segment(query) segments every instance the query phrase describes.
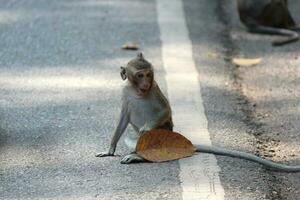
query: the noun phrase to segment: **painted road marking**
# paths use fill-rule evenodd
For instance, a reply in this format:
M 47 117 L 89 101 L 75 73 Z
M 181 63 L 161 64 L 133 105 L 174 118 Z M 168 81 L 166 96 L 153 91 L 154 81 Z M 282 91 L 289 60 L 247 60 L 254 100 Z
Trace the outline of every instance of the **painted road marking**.
M 175 125 L 174 130 L 183 134 L 195 144 L 202 144 L 211 145 L 210 135 L 207 128 L 208 124 L 203 105 L 198 77 L 198 73 L 194 62 L 191 42 L 188 35 L 188 30 L 186 25 L 182 2 L 181 0 L 156 0 L 158 20 L 162 45 L 162 56 L 164 68 L 166 71 L 166 77 L 168 88 L 168 94 L 173 113 L 173 120 Z M 182 189 L 182 196 L 183 200 L 205 200 L 209 199 L 214 200 L 224 200 L 224 190 L 221 184 L 218 174 L 220 170 L 217 164 L 215 156 L 206 154 L 200 154 L 189 158 L 179 160 L 180 168 L 180 177 Z

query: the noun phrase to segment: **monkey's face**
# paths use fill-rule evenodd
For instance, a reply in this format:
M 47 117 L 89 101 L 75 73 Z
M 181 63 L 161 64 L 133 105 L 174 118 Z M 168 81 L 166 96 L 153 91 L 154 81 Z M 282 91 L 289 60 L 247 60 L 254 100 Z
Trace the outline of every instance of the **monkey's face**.
M 141 70 L 136 72 L 134 75 L 134 83 L 136 87 L 138 95 L 143 96 L 147 94 L 150 90 L 152 86 L 153 80 L 153 71 L 149 69 L 144 69 L 146 70 Z

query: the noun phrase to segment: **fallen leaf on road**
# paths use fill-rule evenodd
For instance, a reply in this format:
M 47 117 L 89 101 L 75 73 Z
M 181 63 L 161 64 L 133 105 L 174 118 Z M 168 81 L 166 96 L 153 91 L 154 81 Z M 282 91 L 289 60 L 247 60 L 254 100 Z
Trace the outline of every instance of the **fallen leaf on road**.
M 261 62 L 261 58 L 256 58 L 252 59 L 246 58 L 234 58 L 230 61 L 234 64 L 241 66 L 247 66 L 256 65 L 260 63 Z
M 216 58 L 220 58 L 222 57 L 218 54 L 214 52 L 209 52 L 208 55 L 209 58 L 218 59 Z
M 147 132 L 142 135 L 139 139 L 136 146 L 136 152 L 142 157 L 147 160 L 154 162 L 160 162 L 174 160 L 186 157 L 192 156 L 195 151 L 195 148 L 191 142 L 185 137 L 178 133 L 161 129 L 154 129 Z
M 138 50 L 139 48 L 137 44 L 130 42 L 125 43 L 122 47 L 122 49 L 129 50 Z

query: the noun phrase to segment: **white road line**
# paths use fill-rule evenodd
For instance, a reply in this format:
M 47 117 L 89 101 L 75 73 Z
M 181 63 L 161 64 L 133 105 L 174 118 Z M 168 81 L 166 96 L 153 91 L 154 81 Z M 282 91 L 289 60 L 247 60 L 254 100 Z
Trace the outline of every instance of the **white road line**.
M 167 74 L 166 78 L 168 87 L 168 94 L 173 113 L 173 120 L 175 125 L 174 129 L 187 137 L 195 144 L 202 144 L 211 145 L 210 136 L 207 127 L 207 119 L 204 112 L 197 70 L 193 58 L 192 45 L 189 38 L 182 4 L 181 0 L 158 0 L 156 1 L 162 48 L 162 57 L 165 70 Z M 201 153 L 192 157 L 180 160 L 180 177 L 182 189 L 182 196 L 183 200 L 205 200 L 209 199 L 214 200 L 220 200 L 224 199 L 224 190 L 221 184 L 218 173 L 220 169 L 217 164 L 215 156 Z

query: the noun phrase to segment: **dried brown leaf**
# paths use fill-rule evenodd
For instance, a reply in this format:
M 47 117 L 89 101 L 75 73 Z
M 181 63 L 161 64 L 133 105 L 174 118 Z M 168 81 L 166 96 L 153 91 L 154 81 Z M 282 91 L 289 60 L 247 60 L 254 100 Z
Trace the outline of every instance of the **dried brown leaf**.
M 137 44 L 130 42 L 125 43 L 122 47 L 122 49 L 129 50 L 138 50 L 139 48 Z
M 160 162 L 174 160 L 186 157 L 192 156 L 195 151 L 195 148 L 191 142 L 185 137 L 178 133 L 161 129 L 154 129 L 145 133 L 140 137 L 136 146 L 136 152 L 142 157 L 147 160 L 155 162 Z
M 210 52 L 207 54 L 209 58 L 215 59 L 222 58 L 220 55 L 214 52 Z
M 247 66 L 256 65 L 260 63 L 262 59 L 260 58 L 248 59 L 250 58 L 234 58 L 230 61 L 232 61 L 232 63 L 240 66 Z

